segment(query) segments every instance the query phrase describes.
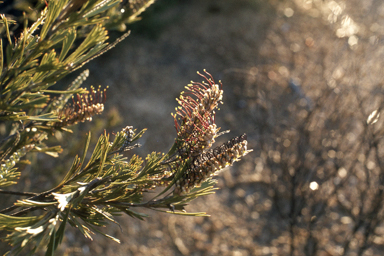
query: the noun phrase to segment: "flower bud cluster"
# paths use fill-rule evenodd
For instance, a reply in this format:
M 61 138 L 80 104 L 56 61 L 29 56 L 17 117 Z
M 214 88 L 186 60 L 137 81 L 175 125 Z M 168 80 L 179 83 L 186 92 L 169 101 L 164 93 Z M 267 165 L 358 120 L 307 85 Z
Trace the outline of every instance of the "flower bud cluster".
M 129 146 L 132 141 L 134 134 L 133 126 L 127 126 L 121 130 L 124 132 L 124 136 L 125 140 L 123 145 L 122 146 L 120 150 L 124 150 Z
M 55 124 L 56 127 L 63 127 L 78 123 L 79 122 L 84 122 L 85 120 L 92 121 L 92 116 L 97 115 L 102 113 L 104 109 L 104 105 L 106 98 L 106 89 L 102 90 L 99 87 L 97 90 L 92 87 L 90 93 L 84 94 L 78 94 L 74 97 L 72 97 L 73 101 L 73 104 L 66 106 L 58 115 L 61 122 Z
M 219 171 L 228 166 L 232 165 L 235 161 L 239 161 L 241 157 L 247 154 L 253 150 L 247 150 L 247 140 L 246 134 L 241 135 L 243 136 L 236 137 L 229 141 L 214 149 L 211 149 L 192 160 L 189 167 L 185 172 L 182 178 L 176 181 L 174 193 L 175 194 L 179 195 L 187 193 L 193 188 L 200 185 L 200 183 L 214 175 Z
M 204 152 L 212 146 L 219 130 L 215 124 L 214 111 L 222 101 L 223 90 L 221 89 L 221 85 L 215 83 L 211 75 L 204 70 L 209 77 L 209 78 L 199 73 L 198 74 L 207 80 L 201 83 L 193 82 L 186 87 L 187 92 L 182 92 L 181 96 L 177 99 L 179 106 L 176 110 L 176 114 L 173 115 L 177 132 L 177 138 L 176 142 L 178 145 L 179 153 L 182 158 L 194 157 Z
M 20 159 L 22 157 L 29 151 L 34 148 L 35 145 L 33 144 L 29 145 L 27 145 L 21 148 L 15 152 L 6 160 L 0 166 L 0 178 L 2 179 L 12 169 Z

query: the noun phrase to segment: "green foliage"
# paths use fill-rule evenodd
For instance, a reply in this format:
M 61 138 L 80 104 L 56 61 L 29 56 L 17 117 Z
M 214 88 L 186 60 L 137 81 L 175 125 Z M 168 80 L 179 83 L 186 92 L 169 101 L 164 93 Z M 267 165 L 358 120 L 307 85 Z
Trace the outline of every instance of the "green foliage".
M 135 154 L 128 160 L 122 153 L 140 146 L 135 142 L 144 134 L 145 129 L 138 132 L 129 126 L 116 133 L 113 138 L 105 132 L 99 137 L 90 157 L 86 157 L 91 147 L 91 133 L 86 137 L 82 154 L 74 158 L 70 168 L 54 188 L 38 193 L 0 190 L 1 194 L 27 197 L 0 211 L 0 227 L 8 233 L 4 240 L 12 246 L 11 254 L 19 254 L 25 247 L 31 254 L 45 246 L 47 256 L 53 254 L 63 239 L 66 224 L 76 227 L 85 237 L 92 239 L 92 234 L 99 233 L 115 241 L 120 241 L 98 230 L 109 222 L 118 224 L 114 217 L 122 213 L 141 220 L 148 216 L 134 210 L 141 207 L 169 213 L 193 216 L 208 216 L 204 213 L 186 213 L 185 207 L 192 199 L 213 193 L 215 181 L 211 180 L 211 176 L 247 153 L 245 135 L 234 139 L 218 148 L 211 150 L 214 139 L 220 135 L 214 119 L 214 110 L 221 101 L 223 92 L 213 80 L 202 75 L 208 83 L 195 83 L 189 86 L 191 97 L 180 96 L 175 122 L 177 134 L 174 144 L 167 153 L 152 152 L 144 160 Z M 0 16 L 3 35 L 0 44 L 0 125 L 5 127 L 0 146 L 0 189 L 16 184 L 22 171 L 21 158 L 32 152 L 58 157 L 62 150 L 60 146 L 48 146 L 44 142 L 58 131 L 71 132 L 69 126 L 89 120 L 94 116 L 103 113 L 107 90 L 79 88 L 90 73 L 86 69 L 68 87 L 58 90 L 51 85 L 113 47 L 130 33 L 124 34 L 112 44 L 108 42 L 108 29 L 124 29 L 126 24 L 136 21 L 138 17 L 155 0 L 129 1 L 124 5 L 118 0 L 91 0 L 53 1 L 48 2 L 32 25 L 28 26 L 28 21 L 33 19 L 33 12 L 26 13 L 23 20 L 24 27 L 17 39 L 12 40 L 15 33 L 11 26 L 19 23 L 4 16 Z M 143 195 L 157 188 L 163 188 L 161 192 L 151 200 L 143 202 Z M 22 5 L 30 2 L 21 0 Z M 38 5 L 37 10 L 45 5 Z

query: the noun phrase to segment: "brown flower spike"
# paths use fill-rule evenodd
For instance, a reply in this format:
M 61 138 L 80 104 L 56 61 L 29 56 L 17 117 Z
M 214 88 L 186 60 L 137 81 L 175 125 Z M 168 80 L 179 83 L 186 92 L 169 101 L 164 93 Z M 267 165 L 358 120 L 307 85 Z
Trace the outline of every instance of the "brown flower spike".
M 219 129 L 215 123 L 215 110 L 222 101 L 223 92 L 221 83 L 216 84 L 210 74 L 204 70 L 207 76 L 197 73 L 206 80 L 201 83 L 193 82 L 186 87 L 187 93 L 182 92 L 180 97 L 177 99 L 179 106 L 173 115 L 177 132 L 176 144 L 178 149 L 180 163 L 184 163 L 188 165 L 187 169 L 182 176 L 175 184 L 174 194 L 180 195 L 187 193 L 195 186 L 199 186 L 201 182 L 216 174 L 217 172 L 239 160 L 243 156 L 252 151 L 247 149 L 247 139 L 246 134 L 235 138 L 214 149 L 210 149 L 216 138 L 223 133 L 218 133 Z
M 218 135 L 219 128 L 216 127 L 215 120 L 215 110 L 222 101 L 223 90 L 221 89 L 222 85 L 221 84 L 216 84 L 210 74 L 204 70 L 204 71 L 210 78 L 198 72 L 198 74 L 207 80 L 200 83 L 192 81 L 187 87 L 186 85 L 187 92 L 182 92 L 179 98 L 177 99 L 179 106 L 176 110 L 176 114 L 173 115 L 177 132 L 177 142 L 180 156 L 183 158 L 193 157 L 198 155 L 210 148 Z
M 106 89 L 102 90 L 99 87 L 97 90 L 91 87 L 91 92 L 86 94 L 78 94 L 74 97 L 72 97 L 73 103 L 66 106 L 58 115 L 61 122 L 55 124 L 56 127 L 63 127 L 87 120 L 91 121 L 93 115 L 97 115 L 102 113 L 104 109 L 104 105 L 106 98 Z
M 209 150 L 194 159 L 191 163 L 189 167 L 184 174 L 176 183 L 174 193 L 178 195 L 188 193 L 192 188 L 200 185 L 200 183 L 212 176 L 224 168 L 231 165 L 236 161 L 239 161 L 241 157 L 247 154 L 253 150 L 247 150 L 247 138 L 246 134 L 241 135 L 243 136 L 233 138 L 233 139 L 214 149 Z

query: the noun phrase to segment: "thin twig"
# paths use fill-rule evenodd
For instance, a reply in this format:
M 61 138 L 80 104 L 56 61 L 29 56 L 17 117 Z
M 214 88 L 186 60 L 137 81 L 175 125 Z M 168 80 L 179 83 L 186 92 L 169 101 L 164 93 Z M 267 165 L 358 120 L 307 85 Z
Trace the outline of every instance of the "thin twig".
M 37 196 L 38 194 L 39 193 L 29 192 L 25 192 L 9 191 L 0 189 L 0 194 L 8 194 L 12 195 L 25 196 Z

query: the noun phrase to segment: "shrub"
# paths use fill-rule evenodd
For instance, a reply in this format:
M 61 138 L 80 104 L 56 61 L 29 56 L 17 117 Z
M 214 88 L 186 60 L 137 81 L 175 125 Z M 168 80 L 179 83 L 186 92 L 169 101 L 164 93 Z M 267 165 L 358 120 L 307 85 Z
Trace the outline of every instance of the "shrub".
M 25 248 L 33 253 L 42 246 L 46 246 L 46 255 L 53 255 L 64 236 L 67 223 L 76 228 L 89 239 L 93 233 L 100 233 L 117 242 L 119 241 L 98 229 L 107 222 L 117 223 L 114 217 L 122 213 L 141 220 L 147 216 L 133 209 L 142 207 L 174 214 L 206 216 L 203 212 L 187 213 L 184 208 L 188 202 L 198 197 L 213 193 L 215 181 L 210 178 L 224 167 L 232 164 L 248 153 L 246 135 L 238 136 L 218 147 L 211 149 L 215 139 L 223 133 L 215 123 L 215 111 L 222 100 L 222 83 L 215 83 L 210 73 L 201 74 L 203 82 L 192 82 L 177 100 L 179 106 L 173 115 L 176 129 L 176 138 L 172 147 L 165 153 L 152 152 L 144 159 L 136 155 L 126 158 L 123 151 L 133 150 L 140 145 L 136 142 L 146 130 L 138 131 L 131 126 L 127 126 L 113 136 L 105 132 L 100 136 L 89 157 L 91 133 L 87 134 L 81 155 L 75 157 L 70 168 L 55 187 L 39 193 L 4 189 L 17 183 L 25 165 L 32 164 L 27 176 L 40 175 L 35 171 L 40 167 L 26 160 L 30 155 L 46 154 L 60 159 L 61 146 L 48 146 L 46 140 L 58 133 L 70 133 L 73 126 L 81 122 L 91 121 L 93 116 L 103 114 L 108 88 L 80 88 L 83 82 L 90 73 L 85 69 L 66 89 L 53 86 L 69 74 L 81 68 L 88 62 L 109 50 L 128 36 L 129 31 L 113 42 L 108 44 L 108 30 L 125 30 L 127 25 L 137 20 L 139 15 L 155 1 L 130 1 L 123 3 L 117 0 L 61 1 L 51 1 L 45 4 L 38 4 L 21 18 L 12 19 L 3 14 L 1 20 L 3 37 L 0 41 L 0 82 L 1 86 L 0 103 L 1 140 L 0 149 L 0 194 L 27 198 L 15 201 L 11 206 L 0 210 L 0 227 L 8 233 L 5 239 L 12 247 L 10 254 L 18 254 Z M 143 196 L 155 190 L 161 192 L 146 202 Z M 30 5 L 28 1 L 22 1 L 23 7 Z M 37 10 L 42 11 L 36 16 Z M 35 20 L 29 25 L 30 20 Z

